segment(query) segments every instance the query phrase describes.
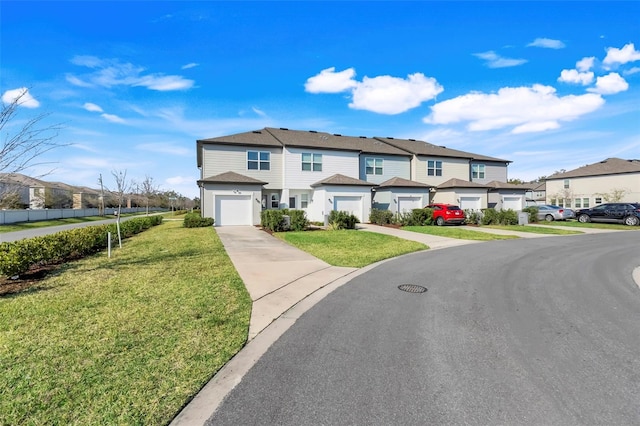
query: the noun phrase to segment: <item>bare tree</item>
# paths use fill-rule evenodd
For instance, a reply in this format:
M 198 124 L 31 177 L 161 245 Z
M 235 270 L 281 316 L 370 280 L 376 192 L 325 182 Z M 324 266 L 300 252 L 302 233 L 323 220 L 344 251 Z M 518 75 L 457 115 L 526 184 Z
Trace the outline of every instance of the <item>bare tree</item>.
M 140 183 L 136 185 L 137 192 L 143 199 L 145 203 L 146 209 L 146 214 L 149 215 L 149 207 L 150 199 L 154 196 L 159 193 L 159 186 L 155 185 L 153 181 L 153 178 L 148 175 L 145 175 L 145 179 Z
M 127 170 L 115 170 L 111 172 L 116 184 L 116 191 L 113 192 L 117 198 L 118 207 L 116 220 L 118 236 L 119 244 L 121 248 L 121 237 L 120 228 L 121 212 L 122 206 L 124 199 L 126 193 L 130 191 L 131 187 L 131 182 L 127 180 Z
M 54 141 L 62 127 L 58 124 L 39 126 L 51 114 L 41 114 L 27 120 L 13 129 L 13 123 L 17 120 L 19 107 L 29 99 L 28 89 L 23 88 L 19 94 L 8 103 L 2 102 L 2 109 L 0 113 L 0 132 L 2 136 L 2 145 L 0 149 L 0 173 L 17 173 L 29 167 L 45 164 L 36 162 L 36 159 L 51 150 L 68 145 Z

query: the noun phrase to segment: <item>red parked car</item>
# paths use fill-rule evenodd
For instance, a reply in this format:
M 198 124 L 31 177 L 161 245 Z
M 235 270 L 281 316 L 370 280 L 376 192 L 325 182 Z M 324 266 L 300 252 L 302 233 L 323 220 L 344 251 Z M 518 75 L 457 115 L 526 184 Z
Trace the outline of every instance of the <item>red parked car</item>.
M 433 218 L 438 226 L 441 226 L 445 224 L 454 224 L 461 225 L 465 222 L 466 218 L 464 211 L 458 206 L 454 205 L 437 203 L 435 204 L 431 204 L 425 207 L 428 208 L 433 209 Z

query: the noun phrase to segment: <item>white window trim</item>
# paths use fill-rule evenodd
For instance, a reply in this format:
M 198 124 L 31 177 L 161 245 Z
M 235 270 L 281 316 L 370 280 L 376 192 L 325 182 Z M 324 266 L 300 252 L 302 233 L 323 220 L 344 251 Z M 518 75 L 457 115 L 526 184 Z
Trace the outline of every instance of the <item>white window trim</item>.
M 427 176 L 442 176 L 443 174 L 443 167 L 442 160 L 427 160 Z M 429 167 L 429 162 L 433 162 L 433 167 Z M 433 174 L 429 174 L 429 170 L 433 170 Z M 438 175 L 438 171 L 440 172 Z
M 268 171 L 271 169 L 270 165 L 270 157 L 271 151 L 247 150 L 246 155 L 247 162 L 246 164 L 247 170 L 254 171 Z M 257 160 L 249 160 L 249 152 L 256 152 L 258 157 Z M 257 163 L 257 168 L 253 169 L 249 168 L 249 162 L 253 162 Z M 269 160 L 261 160 L 261 154 L 267 154 L 269 159 Z M 261 167 L 264 164 L 268 164 L 268 168 L 265 169 Z
M 322 159 L 323 155 L 318 153 L 304 152 L 301 155 L 301 170 L 304 172 L 310 171 L 312 172 L 316 171 L 317 172 L 322 172 Z M 311 156 L 311 161 L 304 161 L 305 154 Z M 304 170 L 304 164 L 309 164 L 310 170 Z M 315 170 L 315 165 L 319 165 L 319 170 Z
M 485 179 L 486 175 L 486 165 L 484 164 L 472 164 L 472 179 Z
M 365 174 L 373 176 L 374 175 L 383 175 L 384 173 L 384 159 L 379 157 L 365 157 Z M 373 164 L 370 168 L 367 164 L 367 163 L 370 159 L 373 163 Z M 369 168 L 373 169 L 371 173 L 370 174 L 367 170 Z M 380 169 L 380 173 L 376 173 L 377 169 Z M 377 165 L 378 161 L 381 162 L 379 166 Z

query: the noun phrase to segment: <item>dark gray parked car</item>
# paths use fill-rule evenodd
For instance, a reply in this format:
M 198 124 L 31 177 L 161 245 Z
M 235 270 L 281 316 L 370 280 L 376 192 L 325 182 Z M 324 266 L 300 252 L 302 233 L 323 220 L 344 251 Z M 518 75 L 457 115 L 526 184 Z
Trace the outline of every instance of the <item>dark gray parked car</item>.
M 587 209 L 576 210 L 576 216 L 579 221 L 584 223 L 589 222 L 622 223 L 631 226 L 635 226 L 640 224 L 640 203 L 606 203 Z

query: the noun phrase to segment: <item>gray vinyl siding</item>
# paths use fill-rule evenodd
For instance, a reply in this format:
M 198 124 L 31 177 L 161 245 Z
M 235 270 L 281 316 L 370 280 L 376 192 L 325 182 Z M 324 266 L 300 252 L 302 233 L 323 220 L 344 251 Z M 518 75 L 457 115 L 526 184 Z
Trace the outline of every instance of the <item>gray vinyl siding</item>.
M 359 179 L 369 182 L 379 184 L 394 177 L 398 177 L 410 180 L 411 178 L 411 157 L 406 157 L 369 154 L 361 154 L 359 160 Z M 381 158 L 383 161 L 383 175 L 366 175 L 366 158 Z
M 461 158 L 419 156 L 416 164 L 415 177 L 413 180 L 430 185 L 436 186 L 450 179 L 455 178 L 467 181 L 469 180 L 470 172 L 469 160 Z M 427 165 L 429 160 L 442 161 L 442 176 L 428 176 L 427 171 Z
M 470 165 L 468 180 L 481 184 L 485 184 L 492 181 L 507 182 L 507 174 L 508 168 L 505 163 L 499 163 L 483 161 L 473 161 L 472 164 L 485 164 L 485 177 L 482 179 L 472 178 L 471 168 L 472 166 Z
M 205 179 L 226 172 L 231 171 L 266 182 L 265 189 L 277 189 L 282 188 L 282 149 L 275 147 L 256 147 L 225 145 L 214 145 L 208 144 L 203 146 L 203 164 L 201 174 L 201 178 Z M 270 170 L 249 170 L 247 164 L 247 151 L 270 151 Z

